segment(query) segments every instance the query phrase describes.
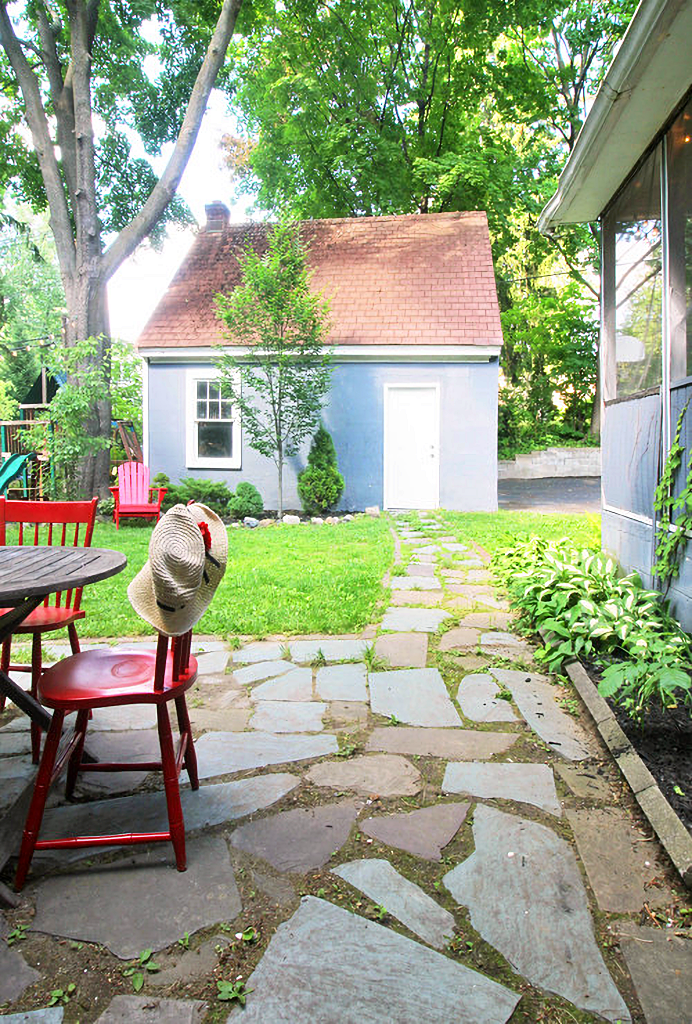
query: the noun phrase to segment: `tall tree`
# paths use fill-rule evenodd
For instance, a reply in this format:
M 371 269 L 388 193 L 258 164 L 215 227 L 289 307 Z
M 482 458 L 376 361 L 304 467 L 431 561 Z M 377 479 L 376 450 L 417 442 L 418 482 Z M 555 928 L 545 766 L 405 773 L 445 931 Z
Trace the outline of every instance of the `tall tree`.
M 324 346 L 328 332 L 327 301 L 310 292 L 306 250 L 296 224 L 284 220 L 269 232 L 267 252 L 261 255 L 250 248 L 239 257 L 243 281 L 227 296 L 217 296 L 217 307 L 231 343 L 218 357 L 221 393 L 241 411 L 243 430 L 253 448 L 276 463 L 278 486 L 278 518 L 283 515 L 283 470 L 286 458 L 296 453 L 300 445 L 315 429 L 331 383 L 331 350 Z M 234 351 L 234 346 L 241 346 L 241 355 Z
M 171 0 L 29 0 L 23 3 L 0 2 L 0 41 L 6 60 L 0 71 L 8 106 L 4 109 L 5 174 L 24 195 L 49 207 L 66 304 L 65 341 L 68 346 L 92 337 L 98 342 L 88 362 L 108 369 L 109 327 L 105 284 L 121 264 L 170 211 L 181 176 L 194 146 L 206 104 L 226 54 L 242 0 Z M 108 453 L 104 448 L 82 461 L 76 486 L 84 493 L 105 493 L 108 481 Z M 166 168 L 158 181 L 147 161 L 131 158 L 129 138 L 134 131 L 152 154 L 168 141 L 174 143 Z M 111 417 L 110 401 L 101 399 L 91 406 L 85 428 L 95 438 L 109 438 Z M 24 118 L 31 132 L 32 147 L 23 143 L 20 127 Z M 151 80 L 148 57 L 159 61 L 158 81 Z M 217 19 L 213 32 L 206 28 Z

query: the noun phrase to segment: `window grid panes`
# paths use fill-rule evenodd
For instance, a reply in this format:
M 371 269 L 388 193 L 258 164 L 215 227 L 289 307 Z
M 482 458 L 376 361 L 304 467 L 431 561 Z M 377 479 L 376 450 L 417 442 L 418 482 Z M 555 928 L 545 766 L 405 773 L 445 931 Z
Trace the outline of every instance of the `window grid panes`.
M 211 380 L 198 380 L 196 387 L 196 427 L 197 457 L 205 459 L 228 459 L 233 457 L 234 451 L 233 406 L 231 402 L 223 398 L 218 384 Z
M 617 200 L 613 212 L 615 235 L 615 358 L 617 370 L 617 397 L 624 397 L 644 391 L 661 384 L 662 318 L 661 181 L 659 147 L 648 158 L 629 182 Z

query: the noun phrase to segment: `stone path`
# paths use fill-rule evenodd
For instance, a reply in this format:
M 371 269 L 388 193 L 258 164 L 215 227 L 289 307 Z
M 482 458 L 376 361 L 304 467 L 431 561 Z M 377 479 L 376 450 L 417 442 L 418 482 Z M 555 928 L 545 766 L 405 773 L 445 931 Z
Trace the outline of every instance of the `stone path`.
M 188 871 L 176 874 L 169 847 L 50 851 L 36 855 L 26 891 L 0 915 L 0 1016 L 9 1021 L 197 1022 L 428 1022 L 585 1024 L 603 1020 L 655 1024 L 688 1024 L 692 1018 L 692 915 L 678 912 L 689 904 L 650 834 L 632 812 L 632 800 L 584 713 L 574 714 L 574 695 L 536 671 L 531 644 L 514 632 L 507 600 L 495 590 L 485 553 L 466 538 L 459 539 L 442 512 L 403 516 L 396 524 L 403 554 L 381 625 L 359 636 L 270 639 L 232 650 L 221 641 L 197 641 L 200 677 L 189 698 L 202 784 L 199 791 L 181 790 L 188 841 Z M 165 812 L 159 777 L 142 773 L 92 775 L 71 805 L 55 790 L 45 817 L 44 835 L 162 828 Z M 25 722 L 12 709 L 0 717 L 0 811 L 8 827 L 31 777 Z M 151 757 L 152 709 L 98 711 L 92 724 L 98 756 Z M 48 1008 L 51 993 L 72 984 L 67 1000 Z

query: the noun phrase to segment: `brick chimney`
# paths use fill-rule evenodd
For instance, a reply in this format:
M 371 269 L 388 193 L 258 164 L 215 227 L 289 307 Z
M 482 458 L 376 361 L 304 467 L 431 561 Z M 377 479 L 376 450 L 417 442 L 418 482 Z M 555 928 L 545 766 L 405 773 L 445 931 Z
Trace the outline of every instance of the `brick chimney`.
M 209 233 L 220 233 L 228 226 L 230 217 L 229 210 L 223 202 L 217 200 L 205 206 L 207 218 L 205 231 Z

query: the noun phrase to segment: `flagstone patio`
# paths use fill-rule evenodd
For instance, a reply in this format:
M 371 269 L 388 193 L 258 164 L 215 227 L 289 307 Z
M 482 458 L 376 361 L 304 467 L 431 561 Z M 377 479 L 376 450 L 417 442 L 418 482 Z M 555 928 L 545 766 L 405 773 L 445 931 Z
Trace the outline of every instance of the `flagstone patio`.
M 351 637 L 272 638 L 235 649 L 219 641 L 196 641 L 201 674 L 189 698 L 202 786 L 195 793 L 184 783 L 181 794 L 188 839 L 188 871 L 176 873 L 170 847 L 53 850 L 35 855 L 27 887 L 16 903 L 0 891 L 0 1016 L 6 1021 L 192 1022 L 371 1024 L 391 1021 L 430 1024 L 573 1024 L 606 1020 L 644 1024 L 688 1024 L 692 1018 L 692 942 L 667 925 L 689 901 L 583 710 L 575 717 L 562 705 L 574 695 L 535 670 L 531 644 L 513 631 L 507 601 L 494 588 L 483 550 L 453 538 L 441 514 L 397 519 L 398 537 L 414 551 L 405 576 L 392 576 L 392 600 L 380 626 Z M 143 773 L 91 777 L 72 805 L 54 790 L 44 822 L 45 836 L 102 829 L 161 828 L 166 814 L 159 778 Z M 16 827 L 32 775 L 24 719 L 11 708 L 0 717 L 0 812 L 5 814 L 0 860 L 17 853 Z M 133 759 L 151 750 L 152 710 L 120 708 L 94 714 L 93 753 L 105 759 L 118 746 Z M 68 995 L 47 1007 L 55 990 Z M 3 876 L 11 885 L 11 859 Z

